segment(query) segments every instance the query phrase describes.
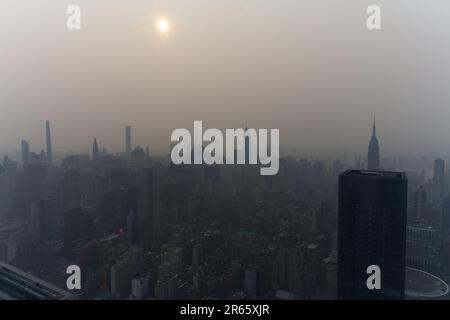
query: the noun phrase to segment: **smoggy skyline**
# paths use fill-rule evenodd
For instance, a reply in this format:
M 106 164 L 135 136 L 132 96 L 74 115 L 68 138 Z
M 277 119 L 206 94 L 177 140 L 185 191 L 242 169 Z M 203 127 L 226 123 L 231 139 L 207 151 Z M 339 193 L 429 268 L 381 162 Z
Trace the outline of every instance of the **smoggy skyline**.
M 123 0 L 93 1 L 7 0 L 0 3 L 0 62 L 2 66 L 0 93 L 0 152 L 19 151 L 22 138 L 28 140 L 34 152 L 45 148 L 45 121 L 49 119 L 52 129 L 52 143 L 54 152 L 90 152 L 94 138 L 110 151 L 123 151 L 125 126 L 133 127 L 133 146 L 149 146 L 153 153 L 162 154 L 168 152 L 171 132 L 178 127 L 192 130 L 194 120 L 202 120 L 206 128 L 238 128 L 247 125 L 259 128 L 279 128 L 281 149 L 285 151 L 320 153 L 366 152 L 371 132 L 372 118 L 375 113 L 382 155 L 415 154 L 432 154 L 444 157 L 450 155 L 450 92 L 450 48 L 446 36 L 450 30 L 449 1 L 434 1 L 432 6 L 422 1 L 347 1 L 343 4 L 336 1 L 216 0 L 127 1 Z M 378 4 L 382 9 L 382 30 L 373 32 L 366 30 L 366 9 L 369 4 Z M 78 4 L 82 11 L 82 29 L 71 33 L 65 29 L 68 4 Z M 171 22 L 170 34 L 162 36 L 156 31 L 155 22 L 159 16 L 166 16 Z

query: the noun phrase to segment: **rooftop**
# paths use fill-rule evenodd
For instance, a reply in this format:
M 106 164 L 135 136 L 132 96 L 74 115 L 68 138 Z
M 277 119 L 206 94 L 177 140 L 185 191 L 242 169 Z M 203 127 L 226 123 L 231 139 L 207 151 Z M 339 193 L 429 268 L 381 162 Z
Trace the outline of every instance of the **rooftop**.
M 350 176 L 371 177 L 378 177 L 389 178 L 402 179 L 406 179 L 406 175 L 404 172 L 384 171 L 359 170 L 355 170 L 351 169 L 342 173 L 341 176 Z

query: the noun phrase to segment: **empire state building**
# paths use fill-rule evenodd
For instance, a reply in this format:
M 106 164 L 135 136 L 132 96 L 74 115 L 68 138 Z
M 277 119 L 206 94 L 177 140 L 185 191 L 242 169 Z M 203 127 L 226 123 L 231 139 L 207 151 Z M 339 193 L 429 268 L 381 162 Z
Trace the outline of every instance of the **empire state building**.
M 375 119 L 374 119 L 372 136 L 369 145 L 368 150 L 367 169 L 370 170 L 376 171 L 380 170 L 379 161 L 380 163 L 380 156 L 379 145 L 378 140 L 376 136 L 376 128 Z

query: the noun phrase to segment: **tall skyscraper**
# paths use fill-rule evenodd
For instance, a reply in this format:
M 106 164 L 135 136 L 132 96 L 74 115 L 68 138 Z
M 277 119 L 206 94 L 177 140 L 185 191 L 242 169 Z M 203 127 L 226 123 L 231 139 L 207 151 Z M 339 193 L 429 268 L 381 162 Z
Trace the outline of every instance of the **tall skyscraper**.
M 29 148 L 29 144 L 26 140 L 22 140 L 21 143 L 22 162 L 22 167 L 26 166 L 29 162 L 29 155 L 30 151 Z
M 129 161 L 131 157 L 131 151 L 132 147 L 131 140 L 131 126 L 126 126 L 125 135 L 125 141 L 126 153 L 127 161 Z
M 343 299 L 403 299 L 405 288 L 406 230 L 407 208 L 407 181 L 405 173 L 393 172 L 349 170 L 339 176 L 339 212 L 338 235 L 338 298 Z M 381 272 L 381 289 L 368 289 L 367 280 L 371 274 L 367 272 L 368 267 L 373 265 L 378 266 Z
M 376 134 L 376 128 L 375 117 L 374 119 L 372 136 L 369 145 L 368 150 L 367 165 L 367 169 L 376 171 L 380 170 L 380 156 L 379 143 Z
M 428 218 L 428 206 L 427 195 L 425 187 L 421 185 L 417 190 L 412 193 L 412 212 L 413 214 L 412 218 L 418 220 L 423 220 Z
M 93 149 L 92 158 L 94 162 L 98 160 L 99 153 L 99 149 L 98 144 L 96 139 L 94 139 L 93 145 Z
M 47 163 L 50 167 L 52 164 L 52 149 L 51 138 L 50 125 L 49 121 L 46 121 L 46 147 Z
M 159 168 L 156 166 L 151 169 L 147 169 L 139 175 L 137 200 L 138 206 L 138 217 L 140 229 L 139 234 L 140 243 L 143 247 L 147 247 L 152 242 L 155 246 L 160 246 L 161 228 L 162 222 L 161 224 L 160 182 L 160 173 Z
M 10 217 L 12 207 L 11 196 L 10 179 L 6 171 L 0 163 L 0 220 L 6 219 Z
M 33 233 L 40 244 L 46 240 L 52 240 L 55 235 L 55 218 L 53 210 L 52 200 L 48 198 L 43 198 L 31 204 L 31 216 Z
M 436 201 L 441 201 L 445 194 L 445 161 L 442 159 L 437 159 L 434 161 L 433 174 L 433 200 Z

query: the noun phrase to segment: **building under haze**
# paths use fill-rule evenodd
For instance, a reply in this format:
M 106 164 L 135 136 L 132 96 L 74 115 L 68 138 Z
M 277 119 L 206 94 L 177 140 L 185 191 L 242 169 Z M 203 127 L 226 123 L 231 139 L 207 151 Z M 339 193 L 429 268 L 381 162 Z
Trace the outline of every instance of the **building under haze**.
M 126 126 L 125 131 L 125 149 L 127 161 L 130 161 L 132 148 L 131 135 L 131 126 Z
M 373 171 L 349 170 L 339 176 L 338 259 L 338 298 L 343 299 L 403 299 L 405 290 L 406 223 L 407 213 L 407 181 L 405 173 Z M 367 285 L 367 268 L 372 265 L 379 266 L 381 271 L 381 289 L 368 290 Z
M 434 161 L 433 172 L 433 200 L 436 201 L 441 201 L 445 194 L 445 161 L 442 159 L 437 159 Z
M 375 171 L 380 170 L 380 152 L 379 143 L 376 134 L 376 128 L 375 119 L 374 119 L 372 135 L 371 139 L 369 143 L 368 151 L 367 164 L 367 169 L 369 170 L 373 170 Z
M 29 144 L 26 140 L 22 140 L 21 143 L 22 162 L 22 166 L 24 166 L 28 164 L 29 156 L 30 151 Z
M 52 151 L 51 134 L 50 125 L 49 121 L 46 121 L 46 150 L 47 162 L 48 166 L 52 166 Z

